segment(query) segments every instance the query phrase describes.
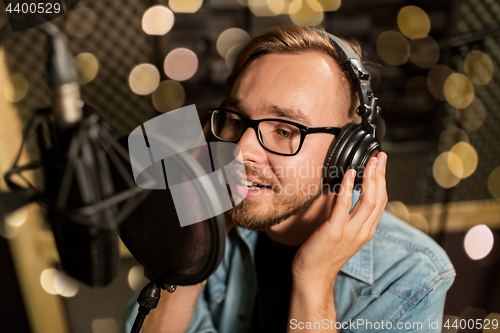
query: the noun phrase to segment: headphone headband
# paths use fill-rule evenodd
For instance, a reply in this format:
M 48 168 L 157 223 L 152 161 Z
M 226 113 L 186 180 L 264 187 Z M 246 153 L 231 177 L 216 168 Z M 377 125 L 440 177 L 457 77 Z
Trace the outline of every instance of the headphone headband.
M 377 99 L 374 95 L 368 80 L 370 76 L 365 69 L 361 60 L 351 47 L 345 42 L 339 38 L 325 31 L 325 30 L 312 27 L 311 29 L 322 35 L 326 34 L 335 50 L 342 66 L 349 75 L 350 79 L 355 83 L 360 101 L 360 105 L 355 112 L 362 118 L 362 125 L 374 138 L 376 135 L 376 127 L 373 123 L 375 119 L 380 113 L 380 109 L 377 105 Z

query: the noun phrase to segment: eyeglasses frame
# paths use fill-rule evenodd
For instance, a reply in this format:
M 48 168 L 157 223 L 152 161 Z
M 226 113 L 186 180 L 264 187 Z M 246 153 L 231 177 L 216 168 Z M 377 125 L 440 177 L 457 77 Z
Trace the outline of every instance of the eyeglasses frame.
M 210 123 L 211 131 L 215 138 L 221 141 L 235 143 L 239 141 L 248 128 L 252 128 L 256 132 L 259 143 L 264 149 L 274 154 L 282 156 L 296 156 L 300 151 L 306 136 L 309 134 L 322 133 L 337 135 L 341 132 L 341 128 L 335 127 L 309 127 L 292 121 L 276 118 L 266 118 L 257 120 L 249 119 L 237 112 L 232 110 L 221 108 L 209 108 L 210 118 Z M 279 153 L 271 150 L 264 145 L 260 132 L 258 129 L 259 124 L 264 121 L 275 121 L 295 126 L 299 128 L 301 136 L 299 145 L 296 152 L 292 154 Z M 229 141 L 219 138 L 214 132 L 213 116 L 214 112 L 218 110 L 228 112 L 238 116 L 244 120 L 244 128 L 239 138 L 234 141 Z

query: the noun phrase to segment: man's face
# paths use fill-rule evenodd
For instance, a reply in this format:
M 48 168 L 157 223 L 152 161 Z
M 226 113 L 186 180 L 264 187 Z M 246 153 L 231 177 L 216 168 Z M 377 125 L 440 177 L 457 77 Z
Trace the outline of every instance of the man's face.
M 317 51 L 310 51 L 300 54 L 267 54 L 252 61 L 239 76 L 224 107 L 236 111 L 249 119 L 280 118 L 296 122 L 309 127 L 341 127 L 345 125 L 347 112 L 341 78 L 343 74 L 333 58 Z M 327 151 L 334 138 L 332 134 L 319 133 L 307 135 L 299 153 L 294 156 L 281 156 L 267 151 L 260 144 L 253 128 L 247 128 L 237 144 L 241 150 L 242 162 L 245 166 L 247 179 L 261 185 L 268 185 L 264 188 L 260 187 L 239 185 L 238 193 L 244 193 L 248 190 L 245 200 L 233 209 L 230 214 L 235 224 L 251 230 L 264 230 L 283 221 L 307 208 L 323 193 L 321 187 L 322 168 Z M 240 177 L 245 178 L 245 174 L 239 173 Z

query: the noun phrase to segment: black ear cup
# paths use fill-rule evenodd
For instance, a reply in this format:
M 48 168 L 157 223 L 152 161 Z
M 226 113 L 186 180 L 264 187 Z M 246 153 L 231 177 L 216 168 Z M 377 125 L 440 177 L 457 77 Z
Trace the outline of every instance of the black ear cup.
M 330 146 L 326 156 L 323 171 L 323 185 L 328 186 L 331 192 L 338 193 L 344 174 L 350 169 L 356 169 L 357 175 L 355 182 L 355 186 L 361 183 L 364 169 L 368 161 L 372 156 L 376 156 L 381 150 L 380 141 L 372 136 L 361 124 L 355 123 L 351 123 L 346 125 L 334 140 Z

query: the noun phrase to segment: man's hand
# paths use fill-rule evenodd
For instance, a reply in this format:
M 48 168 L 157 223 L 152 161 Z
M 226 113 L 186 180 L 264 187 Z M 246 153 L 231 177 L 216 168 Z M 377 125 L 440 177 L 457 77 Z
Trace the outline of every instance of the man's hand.
M 334 206 L 330 218 L 317 229 L 300 248 L 295 257 L 292 267 L 293 282 L 292 299 L 290 310 L 290 317 L 302 321 L 312 321 L 327 318 L 335 320 L 335 314 L 333 298 L 333 288 L 337 274 L 345 263 L 356 253 L 374 236 L 378 222 L 385 208 L 387 201 L 386 181 L 385 179 L 387 155 L 382 152 L 370 159 L 363 174 L 362 195 L 351 213 L 352 193 L 356 170 L 349 170 L 344 176 L 339 194 L 331 201 Z

